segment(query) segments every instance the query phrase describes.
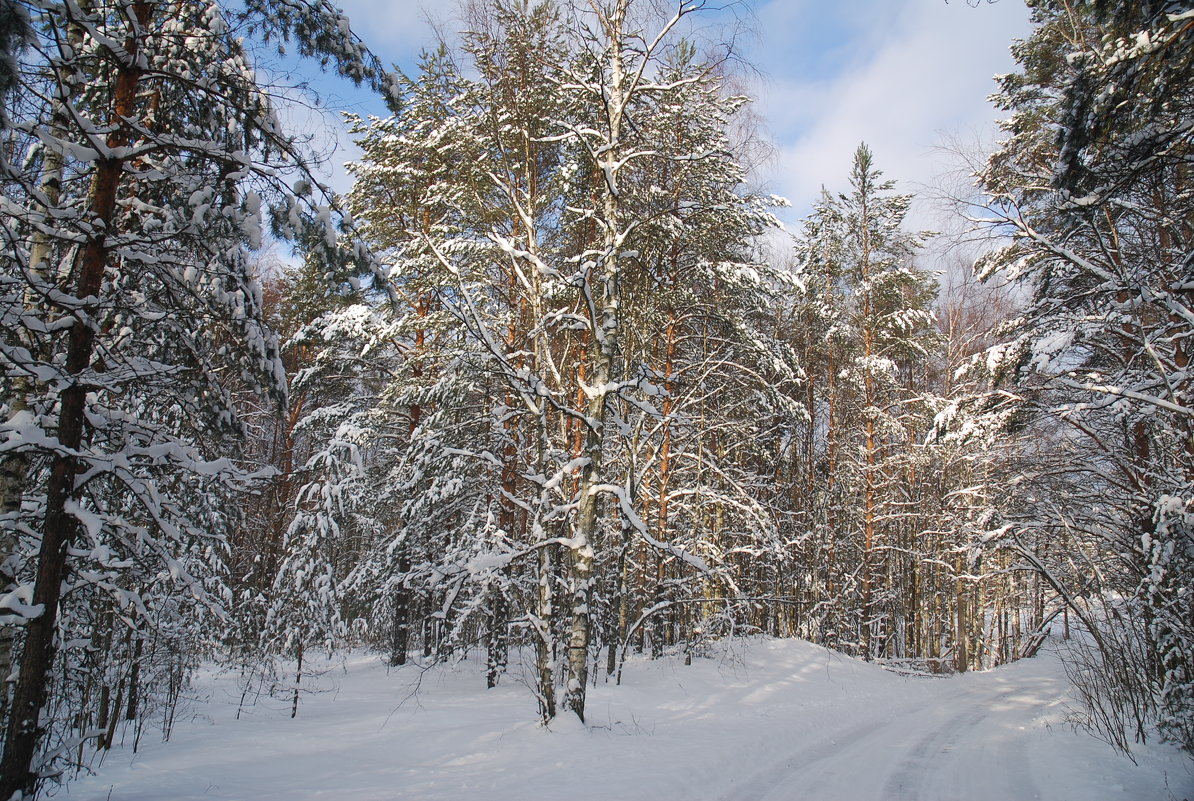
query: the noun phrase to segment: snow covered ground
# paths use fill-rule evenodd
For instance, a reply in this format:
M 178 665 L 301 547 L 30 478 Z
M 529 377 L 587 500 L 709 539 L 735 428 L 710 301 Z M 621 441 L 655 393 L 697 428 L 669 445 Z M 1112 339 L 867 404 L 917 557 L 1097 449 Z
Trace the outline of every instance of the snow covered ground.
M 94 775 L 78 779 L 60 796 L 83 801 L 188 801 L 443 800 L 696 801 L 919 799 L 1090 801 L 1194 800 L 1194 764 L 1171 747 L 1151 743 L 1136 750 L 1137 766 L 1064 722 L 1066 681 L 1054 652 L 986 673 L 940 678 L 906 678 L 800 641 L 755 640 L 731 642 L 707 658 L 628 662 L 621 688 L 601 682 L 589 694 L 589 726 L 564 715 L 548 731 L 537 725 L 531 692 L 512 675 L 504 686 L 487 692 L 481 665 L 471 662 L 423 671 L 414 666 L 389 671 L 377 656 L 358 655 L 318 679 L 323 691 L 304 697 L 297 719 L 291 720 L 287 701 L 264 697 L 236 721 L 239 694 L 234 675 L 203 676 L 193 718 L 179 723 L 169 744 L 143 743 L 139 754 L 116 748 Z

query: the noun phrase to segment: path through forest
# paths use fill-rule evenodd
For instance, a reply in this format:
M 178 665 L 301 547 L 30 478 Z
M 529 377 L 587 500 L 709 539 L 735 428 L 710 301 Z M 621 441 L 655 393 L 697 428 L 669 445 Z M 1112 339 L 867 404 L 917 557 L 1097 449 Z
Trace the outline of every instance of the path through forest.
M 324 673 L 308 690 L 296 719 L 290 720 L 288 700 L 263 695 L 236 720 L 240 690 L 231 674 L 207 674 L 197 686 L 189 720 L 180 724 L 170 744 L 144 743 L 135 757 L 128 746 L 114 750 L 97 773 L 71 786 L 68 798 L 89 801 L 213 800 L 298 801 L 324 800 L 513 801 L 702 801 L 849 801 L 1024 800 L 1125 801 L 1194 799 L 1192 763 L 1169 746 L 1152 743 L 1136 748 L 1137 766 L 1066 723 L 1066 680 L 1054 652 L 985 673 L 938 678 L 906 678 L 799 641 L 751 640 L 719 645 L 687 667 L 680 658 L 628 662 L 623 687 L 600 683 L 591 690 L 588 726 L 561 717 L 548 732 L 534 723 L 534 700 L 514 676 L 502 687 L 486 692 L 482 665 L 474 661 L 422 671 L 412 666 L 389 672 L 377 657 L 361 655 Z
M 1038 670 L 1004 670 L 963 679 L 946 680 L 927 690 L 927 698 L 906 699 L 894 708 L 823 730 L 819 741 L 798 749 L 786 760 L 734 787 L 724 798 L 775 801 L 794 798 L 919 800 L 924 799 L 960 799 L 1002 801 L 1017 799 L 1057 798 L 1052 775 L 1037 776 L 1041 766 L 1027 756 L 1033 728 L 1052 714 L 1066 688 L 1060 676 L 1035 666 Z

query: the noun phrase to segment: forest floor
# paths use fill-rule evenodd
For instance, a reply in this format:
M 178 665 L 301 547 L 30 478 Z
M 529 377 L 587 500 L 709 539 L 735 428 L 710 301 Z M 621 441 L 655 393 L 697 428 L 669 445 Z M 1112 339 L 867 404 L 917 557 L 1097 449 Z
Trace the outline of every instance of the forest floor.
M 901 676 L 801 641 L 758 639 L 725 642 L 685 667 L 682 658 L 629 659 L 620 688 L 601 679 L 589 692 L 588 725 L 563 715 L 547 730 L 537 724 L 535 701 L 514 664 L 502 687 L 486 691 L 482 664 L 470 661 L 423 670 L 414 665 L 389 670 L 376 655 L 355 655 L 320 674 L 292 720 L 288 698 L 259 695 L 237 715 L 242 693 L 234 673 L 206 673 L 198 679 L 184 720 L 180 719 L 168 744 L 146 734 L 136 755 L 128 744 L 113 749 L 94 773 L 70 783 L 57 797 L 90 801 L 377 801 L 397 799 L 424 801 L 622 801 L 901 800 L 1194 801 L 1194 763 L 1174 748 L 1153 742 L 1134 748 L 1135 764 L 1067 723 L 1067 683 L 1052 642 L 1035 658 L 986 672 L 938 678 Z

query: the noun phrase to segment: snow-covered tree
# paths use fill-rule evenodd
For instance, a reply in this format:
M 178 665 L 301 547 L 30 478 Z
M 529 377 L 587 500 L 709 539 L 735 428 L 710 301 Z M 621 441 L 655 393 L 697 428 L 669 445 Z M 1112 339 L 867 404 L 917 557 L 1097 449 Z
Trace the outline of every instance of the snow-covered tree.
M 1194 33 L 1189 2 L 1063 3 L 1040 0 L 1031 4 L 1036 27 L 1031 37 L 1013 48 L 1021 70 L 1003 78 L 999 101 L 1012 115 L 1004 125 L 1008 135 L 979 177 L 993 201 L 994 223 L 1011 236 L 1013 243 L 984 260 L 981 269 L 1018 280 L 1031 295 L 1025 309 L 991 357 L 1019 395 L 1023 413 L 1067 460 L 1045 462 L 1032 474 L 1017 521 L 1023 530 L 1049 530 L 1083 559 L 1071 582 L 1051 565 L 1040 564 L 1099 640 L 1103 689 L 1088 697 L 1120 712 L 1109 717 L 1143 735 L 1145 721 L 1154 715 L 1163 732 L 1188 749 L 1192 747 L 1194 632 L 1194 541 L 1190 524 L 1194 478 L 1194 385 L 1190 380 L 1192 211 L 1189 187 Z
M 818 523 L 824 527 L 826 592 L 848 600 L 856 619 L 857 635 L 848 639 L 867 656 L 886 655 L 904 635 L 896 600 L 878 596 L 890 594 L 895 560 L 912 549 L 902 525 L 910 500 L 903 496 L 915 482 L 908 459 L 927 425 L 925 408 L 920 409 L 921 422 L 917 424 L 918 366 L 925 365 L 933 334 L 930 306 L 933 295 L 931 278 L 913 263 L 921 238 L 902 229 L 912 196 L 891 193 L 895 183 L 882 180 L 869 148 L 861 144 L 855 153 L 850 175 L 851 192 L 837 196 L 825 196 L 816 208 L 800 246 L 799 276 L 803 289 L 801 316 L 810 323 L 803 349 L 813 369 L 811 387 L 824 386 L 820 405 L 811 394 L 806 404 L 811 419 L 823 419 L 824 513 Z
M 277 205 L 280 229 L 331 216 L 302 206 L 289 184 L 311 180 L 304 150 L 283 132 L 271 98 L 257 78 L 245 34 L 296 39 L 302 52 L 321 55 L 347 76 L 383 87 L 384 75 L 330 5 L 265 1 L 230 10 L 215 2 L 114 2 L 14 4 L 34 33 L 16 59 L 17 91 L 0 166 L 3 251 L 0 363 L 3 367 L 5 532 L 6 624 L 20 626 L 21 649 L 7 724 L 0 796 L 35 791 L 66 731 L 46 690 L 56 662 L 78 663 L 81 638 L 70 636 L 73 625 L 104 621 L 138 642 L 146 626 L 178 621 L 169 608 L 190 603 L 198 616 L 223 616 L 222 532 L 231 525 L 229 499 L 254 479 L 232 459 L 241 428 L 230 396 L 235 390 L 283 398 L 283 374 L 274 337 L 261 323 L 261 293 L 250 274 L 248 253 L 262 242 L 267 207 Z
M 453 479 L 487 501 L 457 515 L 454 526 L 437 526 L 441 555 L 458 553 L 467 560 L 441 575 L 468 575 L 472 590 L 452 595 L 461 604 L 481 590 L 514 594 L 523 608 L 512 617 L 531 631 L 538 650 L 538 690 L 545 719 L 557 713 L 557 681 L 563 681 L 562 706 L 582 717 L 590 662 L 599 636 L 613 656 L 629 626 L 621 569 L 632 545 L 690 575 L 710 570 L 698 534 L 671 543 L 680 514 L 707 521 L 700 499 L 734 498 L 727 508 L 746 510 L 741 530 L 771 528 L 731 472 L 701 471 L 699 436 L 678 449 L 676 436 L 699 430 L 694 415 L 725 375 L 763 357 L 736 315 L 767 285 L 752 260 L 749 241 L 771 223 L 764 201 L 741 191 L 742 175 L 726 132 L 746 100 L 725 95 L 716 63 L 702 57 L 676 33 L 699 4 L 683 3 L 674 15 L 656 18 L 646 4 L 621 1 L 584 11 L 551 3 L 475 5 L 464 45 L 478 76 L 470 80 L 445 52 L 428 56 L 422 77 L 408 82 L 406 113 L 362 127 L 365 155 L 351 199 L 356 218 L 375 246 L 394 261 L 387 282 L 401 309 L 397 323 L 411 361 L 479 370 L 485 380 L 453 379 L 466 401 L 441 392 L 408 437 L 424 468 L 422 494 Z M 421 501 L 402 515 L 403 533 L 384 556 L 428 526 Z M 673 483 L 678 460 L 711 491 L 690 493 Z M 443 387 L 448 372 L 427 368 L 422 382 Z M 732 361 L 725 341 L 740 343 Z

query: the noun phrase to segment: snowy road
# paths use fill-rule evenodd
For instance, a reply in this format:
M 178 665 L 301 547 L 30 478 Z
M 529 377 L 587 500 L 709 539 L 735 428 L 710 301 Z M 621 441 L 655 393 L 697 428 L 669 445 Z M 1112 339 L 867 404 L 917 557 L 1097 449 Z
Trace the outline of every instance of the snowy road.
M 782 801 L 793 798 L 796 788 L 806 798 L 862 799 L 866 798 L 917 801 L 929 799 L 969 799 L 973 801 L 1043 798 L 1028 767 L 1023 721 L 1047 710 L 1057 698 L 991 683 L 959 693 L 950 693 L 948 708 L 915 703 L 889 710 L 881 716 L 823 733 L 821 741 L 796 752 L 788 760 L 759 774 L 724 797 L 724 801 Z
M 762 639 L 729 644 L 686 667 L 677 659 L 631 661 L 622 687 L 600 682 L 590 690 L 587 727 L 564 715 L 548 731 L 536 724 L 528 688 L 514 680 L 487 692 L 481 663 L 388 671 L 375 656 L 361 655 L 325 674 L 292 721 L 287 700 L 265 698 L 236 720 L 236 679 L 228 674 L 207 676 L 191 720 L 180 723 L 170 744 L 144 742 L 138 754 L 116 748 L 97 772 L 71 785 L 65 798 L 87 801 L 323 801 L 333 798 L 349 801 L 671 801 L 1194 801 L 1192 762 L 1171 747 L 1152 743 L 1135 749 L 1136 766 L 1087 734 L 1073 732 L 1065 720 L 1066 680 L 1054 653 L 988 672 L 934 679 L 899 676 L 805 643 Z
M 1180 767 L 1159 787 L 1148 787 L 1142 771 L 1084 734 L 1075 734 L 1064 720 L 1067 683 L 1053 653 L 995 671 L 940 679 L 921 679 L 889 706 L 875 708 L 824 726 L 814 739 L 783 760 L 734 785 L 719 801 L 790 801 L 796 799 L 883 799 L 887 801 L 1020 801 L 1067 798 L 1194 799 L 1194 778 Z M 1090 773 L 1088 766 L 1096 763 L 1104 769 Z

